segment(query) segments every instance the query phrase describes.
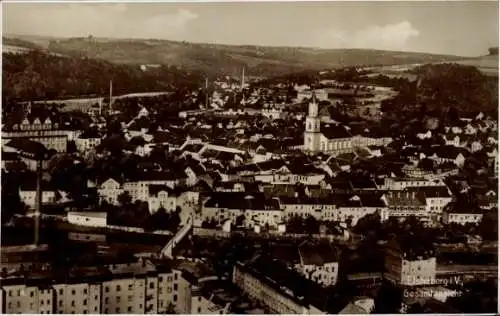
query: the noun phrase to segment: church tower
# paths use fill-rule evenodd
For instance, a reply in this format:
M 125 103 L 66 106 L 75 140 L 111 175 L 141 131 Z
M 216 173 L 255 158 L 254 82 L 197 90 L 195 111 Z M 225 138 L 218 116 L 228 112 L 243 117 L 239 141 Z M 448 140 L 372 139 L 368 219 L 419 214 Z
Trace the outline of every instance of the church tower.
M 320 142 L 321 138 L 320 127 L 320 119 L 318 115 L 318 104 L 317 104 L 315 92 L 313 90 L 312 99 L 308 108 L 308 114 L 306 118 L 306 123 L 304 135 L 304 149 L 306 152 L 310 152 L 314 153 L 320 151 Z

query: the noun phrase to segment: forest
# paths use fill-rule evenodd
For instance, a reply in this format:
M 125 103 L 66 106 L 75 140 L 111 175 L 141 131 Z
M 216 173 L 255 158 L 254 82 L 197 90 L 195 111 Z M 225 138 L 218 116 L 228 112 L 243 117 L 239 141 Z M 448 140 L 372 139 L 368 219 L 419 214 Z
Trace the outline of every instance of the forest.
M 4 101 L 47 100 L 89 96 L 104 96 L 108 94 L 110 80 L 113 80 L 113 93 L 120 94 L 138 92 L 169 91 L 175 87 L 198 88 L 203 81 L 205 76 L 200 72 L 187 72 L 174 66 L 163 66 L 142 71 L 139 66 L 133 65 L 115 64 L 102 60 L 83 57 L 68 57 L 52 55 L 37 51 L 32 51 L 26 54 L 3 54 L 3 78 L 2 96 Z

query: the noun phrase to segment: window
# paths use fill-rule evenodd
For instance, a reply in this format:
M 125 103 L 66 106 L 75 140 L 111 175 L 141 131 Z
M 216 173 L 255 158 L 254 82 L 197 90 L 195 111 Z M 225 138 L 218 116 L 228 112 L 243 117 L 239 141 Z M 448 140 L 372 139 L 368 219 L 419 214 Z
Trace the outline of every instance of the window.
M 131 296 L 130 294 L 128 297 L 128 302 L 132 302 L 133 298 L 132 294 Z
M 128 286 L 128 290 L 131 291 L 133 288 L 133 284 L 129 284 Z
M 98 299 L 98 295 L 95 295 L 94 298 L 97 302 Z
M 109 310 L 107 307 L 104 312 L 106 314 L 110 313 L 109 312 Z
M 105 304 L 108 304 L 109 303 L 109 299 L 107 296 L 105 299 Z
M 33 297 L 34 296 L 34 292 L 32 290 L 30 293 L 30 297 Z
M 88 314 L 88 311 L 87 310 L 83 310 L 83 314 Z
M 120 308 L 118 307 L 117 306 L 116 311 L 117 314 L 120 313 Z
M 72 295 L 75 295 L 76 293 L 77 292 L 73 289 L 71 292 Z
M 58 305 L 61 306 L 63 305 L 63 301 L 61 300 L 59 300 Z
M 121 299 L 121 297 L 119 296 L 116 297 L 116 302 L 119 303 L 120 303 Z
M 87 289 L 84 289 L 83 292 L 85 294 L 89 293 L 88 292 Z
M 83 301 L 83 305 L 86 306 L 87 305 L 87 301 L 85 298 Z
M 94 312 L 95 310 L 97 313 L 98 307 L 96 305 L 94 308 Z
M 116 286 L 116 291 L 119 292 L 121 291 L 121 286 L 119 285 Z
M 178 289 L 178 285 L 176 284 L 174 284 L 174 291 L 177 291 Z
M 174 275 L 174 280 L 177 280 L 178 278 L 178 276 L 176 272 Z
M 159 282 L 162 282 L 163 281 L 163 277 L 161 276 L 159 276 L 158 279 Z
M 198 313 L 201 313 L 201 307 L 198 307 Z
M 72 301 L 71 304 L 72 307 L 75 307 L 75 301 Z
M 128 312 L 131 312 L 132 311 L 132 307 L 130 305 L 127 309 Z
M 176 302 L 177 300 L 177 295 L 174 295 L 173 297 L 173 301 Z
M 155 287 L 155 286 L 154 282 L 150 282 L 149 284 L 149 288 L 152 289 L 156 288 Z
M 109 288 L 107 285 L 105 288 L 105 292 L 108 293 L 109 292 Z

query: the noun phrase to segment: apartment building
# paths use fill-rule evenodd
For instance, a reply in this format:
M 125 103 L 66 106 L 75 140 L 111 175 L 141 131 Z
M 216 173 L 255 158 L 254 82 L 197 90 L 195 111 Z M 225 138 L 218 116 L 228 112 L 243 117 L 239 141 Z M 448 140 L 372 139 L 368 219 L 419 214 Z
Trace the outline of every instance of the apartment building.
M 391 240 L 386 246 L 385 257 L 385 269 L 384 278 L 397 285 L 410 286 L 427 285 L 435 283 L 436 273 L 436 259 L 434 247 L 430 244 L 424 242 L 411 235 L 400 237 L 401 238 Z
M 218 287 L 208 284 L 219 279 L 204 264 L 187 261 L 153 261 L 141 259 L 137 262 L 111 264 L 104 266 L 74 267 L 68 273 L 46 270 L 36 271 L 32 269 L 25 274 L 17 273 L 3 274 L 1 280 L 0 313 L 63 314 L 162 314 L 175 312 L 185 314 L 229 314 L 230 302 L 222 301 L 214 294 L 220 292 Z
M 261 303 L 270 313 L 277 314 L 325 314 L 325 311 L 317 307 L 323 303 L 319 303 L 324 297 L 319 285 L 302 277 L 296 272 L 288 269 L 277 261 L 270 258 L 264 255 L 258 255 L 248 262 L 243 263 L 239 262 L 235 265 L 233 273 L 233 282 L 246 294 L 252 299 Z

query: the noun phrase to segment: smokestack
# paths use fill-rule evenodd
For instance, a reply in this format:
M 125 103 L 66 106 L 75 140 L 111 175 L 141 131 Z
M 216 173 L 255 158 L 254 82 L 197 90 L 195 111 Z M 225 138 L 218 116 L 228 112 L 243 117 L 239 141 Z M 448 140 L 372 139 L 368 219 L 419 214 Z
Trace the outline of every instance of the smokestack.
M 110 80 L 109 97 L 109 109 L 111 113 L 112 110 L 112 105 L 113 85 L 112 80 Z
M 43 191 L 41 183 L 42 181 L 42 160 L 40 157 L 37 161 L 36 183 L 35 212 L 34 220 L 35 218 L 34 233 L 34 245 L 37 246 L 39 242 L 39 225 L 41 210 L 42 201 L 42 197 Z
M 245 82 L 245 69 L 243 66 L 242 71 L 241 86 L 241 90 L 243 90 Z
M 208 78 L 206 78 L 205 85 L 205 108 L 207 108 L 208 110 L 209 103 L 208 86 Z

